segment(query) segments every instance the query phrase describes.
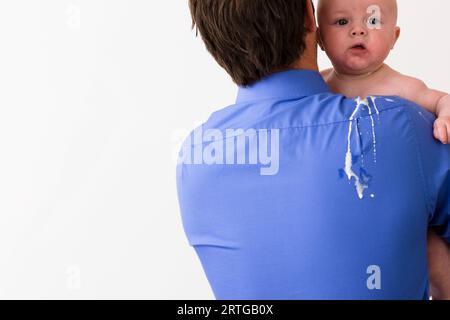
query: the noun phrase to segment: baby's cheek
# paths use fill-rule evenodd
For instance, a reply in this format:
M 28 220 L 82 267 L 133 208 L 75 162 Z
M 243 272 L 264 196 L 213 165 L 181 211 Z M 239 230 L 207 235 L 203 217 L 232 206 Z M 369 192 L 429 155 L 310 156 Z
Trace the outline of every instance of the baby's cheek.
M 374 50 L 373 50 L 377 58 L 380 59 L 384 60 L 389 54 L 392 47 L 392 46 L 388 40 L 387 39 L 383 39 L 385 40 L 382 40 L 375 42 L 374 46 Z
M 327 36 L 325 43 L 325 48 L 329 51 L 335 54 L 344 51 L 344 46 L 345 42 L 338 34 L 334 34 L 336 35 Z
M 342 36 L 338 31 L 332 28 L 325 28 L 321 30 L 322 39 L 329 45 L 332 45 L 336 43 L 338 38 L 339 40 Z

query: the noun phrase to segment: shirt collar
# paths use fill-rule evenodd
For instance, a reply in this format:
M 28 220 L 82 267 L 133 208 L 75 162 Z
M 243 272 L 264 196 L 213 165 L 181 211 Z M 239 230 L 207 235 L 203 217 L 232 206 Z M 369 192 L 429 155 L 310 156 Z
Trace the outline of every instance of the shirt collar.
M 249 101 L 282 98 L 298 98 L 326 92 L 331 92 L 329 88 L 318 71 L 308 70 L 289 70 L 287 71 L 277 72 L 250 86 L 244 87 L 240 86 L 238 91 L 237 102 L 238 103 Z

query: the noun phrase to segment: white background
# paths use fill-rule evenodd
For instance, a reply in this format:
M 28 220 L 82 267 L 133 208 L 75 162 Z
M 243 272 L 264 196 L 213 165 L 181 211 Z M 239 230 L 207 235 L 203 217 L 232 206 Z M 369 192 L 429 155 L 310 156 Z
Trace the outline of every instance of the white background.
M 205 50 L 200 40 L 190 28 L 191 23 L 186 0 L 155 1 L 147 0 L 2 0 L 0 7 L 0 298 L 50 298 L 73 299 L 85 298 L 128 299 L 212 299 L 213 296 L 193 249 L 188 246 L 181 223 L 176 192 L 174 155 L 182 138 L 214 111 L 233 103 L 237 89 Z M 450 92 L 450 51 L 448 18 L 450 2 L 441 0 L 399 0 L 402 37 L 387 63 L 401 72 L 421 78 L 432 87 Z M 322 68 L 330 66 L 322 54 L 319 62 Z

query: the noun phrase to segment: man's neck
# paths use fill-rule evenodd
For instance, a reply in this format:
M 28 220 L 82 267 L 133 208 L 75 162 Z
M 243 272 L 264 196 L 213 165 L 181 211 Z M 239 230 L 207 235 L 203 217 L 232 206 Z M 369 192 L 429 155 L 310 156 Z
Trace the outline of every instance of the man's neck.
M 305 43 L 306 47 L 304 52 L 300 58 L 295 62 L 293 63 L 292 68 L 295 69 L 308 70 L 319 71 L 317 57 L 317 39 L 315 33 L 311 33 L 306 36 Z

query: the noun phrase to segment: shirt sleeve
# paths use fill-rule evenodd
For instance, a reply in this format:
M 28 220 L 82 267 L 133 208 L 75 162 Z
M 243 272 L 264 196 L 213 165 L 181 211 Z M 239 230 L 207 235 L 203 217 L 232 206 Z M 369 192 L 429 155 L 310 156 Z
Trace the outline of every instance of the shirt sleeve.
M 447 240 L 448 243 L 450 243 L 450 184 L 450 175 L 447 169 L 447 174 L 443 181 L 443 183 L 438 190 L 436 198 L 436 206 L 430 220 L 430 226 L 435 228 L 439 236 L 440 236 Z
M 423 176 L 425 191 L 425 195 L 427 200 L 429 213 L 429 225 L 435 228 L 438 235 L 445 239 L 450 243 L 450 145 L 444 145 L 433 137 L 433 125 L 436 118 L 434 115 L 414 104 L 410 102 L 409 108 L 416 134 L 416 138 L 418 142 L 418 149 L 421 165 L 420 171 Z

